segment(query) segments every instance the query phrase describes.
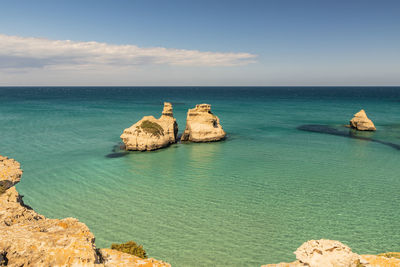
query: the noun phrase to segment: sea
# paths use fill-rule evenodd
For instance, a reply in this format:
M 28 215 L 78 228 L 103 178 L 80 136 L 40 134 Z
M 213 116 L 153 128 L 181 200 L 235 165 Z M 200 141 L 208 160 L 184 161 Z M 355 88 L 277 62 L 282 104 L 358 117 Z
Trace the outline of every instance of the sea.
M 304 242 L 313 239 L 328 239 L 339 240 L 361 255 L 400 250 L 400 87 L 0 87 L 0 154 L 20 161 L 24 172 L 21 182 L 16 186 L 27 205 L 49 218 L 75 217 L 86 224 L 95 235 L 97 247 L 106 248 L 112 244 L 133 240 L 143 245 L 149 256 L 179 266 L 258 266 L 262 264 L 295 261 L 294 251 Z M 187 110 L 201 103 L 211 104 L 213 113 L 218 116 L 227 136 L 225 141 L 210 143 L 178 143 L 153 152 L 125 152 L 120 149 L 122 132 L 147 114 L 160 117 L 164 100 L 172 103 L 180 134 L 184 131 Z M 346 127 L 353 115 L 363 108 L 378 128 L 376 132 L 357 132 Z

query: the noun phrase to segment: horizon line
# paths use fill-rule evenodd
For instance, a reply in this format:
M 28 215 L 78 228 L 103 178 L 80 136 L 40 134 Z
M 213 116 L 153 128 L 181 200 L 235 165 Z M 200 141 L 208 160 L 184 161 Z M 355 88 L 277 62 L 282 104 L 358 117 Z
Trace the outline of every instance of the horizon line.
M 0 88 L 9 87 L 400 87 L 400 85 L 0 85 Z

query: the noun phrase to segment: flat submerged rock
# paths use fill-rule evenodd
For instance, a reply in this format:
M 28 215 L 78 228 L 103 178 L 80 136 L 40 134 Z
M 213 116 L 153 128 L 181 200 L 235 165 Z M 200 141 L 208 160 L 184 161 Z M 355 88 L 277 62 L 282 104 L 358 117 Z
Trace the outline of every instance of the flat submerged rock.
M 303 131 L 320 133 L 351 138 L 361 140 L 369 141 L 379 143 L 393 148 L 397 150 L 400 150 L 400 145 L 398 144 L 393 143 L 372 138 L 358 135 L 352 129 L 344 130 L 340 130 L 327 125 L 308 124 L 306 125 L 302 125 L 297 127 L 297 129 Z

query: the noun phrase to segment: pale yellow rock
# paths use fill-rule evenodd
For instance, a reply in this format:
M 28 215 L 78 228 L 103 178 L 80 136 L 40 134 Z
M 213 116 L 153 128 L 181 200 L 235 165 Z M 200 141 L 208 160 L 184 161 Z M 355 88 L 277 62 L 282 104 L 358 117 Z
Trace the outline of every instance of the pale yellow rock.
M 4 190 L 0 195 L 0 266 L 7 264 L 7 266 L 97 266 L 170 266 L 163 262 L 152 259 L 142 259 L 120 252 L 111 252 L 104 255 L 95 247 L 95 238 L 86 225 L 74 218 L 56 219 L 49 219 L 37 213 L 32 209 L 24 204 L 21 197 L 16 190 L 14 186 Z M 0 156 L 0 182 L 9 181 L 13 184 L 17 183 L 20 179 L 22 174 L 19 163 L 11 159 Z M 108 254 L 119 255 L 114 257 L 108 258 Z M 127 262 L 132 265 L 123 265 Z
M 400 259 L 400 252 L 387 252 L 379 254 L 376 256 L 381 256 L 389 258 L 395 258 Z
M 354 116 L 350 121 L 350 125 L 351 127 L 361 131 L 374 131 L 377 129 L 376 128 L 373 123 L 367 116 L 364 110 L 363 109 L 358 112 L 359 113 L 354 114 Z
M 14 160 L 13 159 L 9 159 L 6 157 L 0 156 L 0 169 L 2 170 L 0 173 L 0 195 L 2 191 L 4 191 L 13 186 L 20 181 L 22 175 L 22 171 L 20 168 L 20 164 Z
M 120 137 L 125 145 L 126 150 L 140 150 L 138 151 L 154 150 L 162 148 L 176 142 L 178 128 L 176 120 L 173 116 L 173 111 L 171 103 L 165 102 L 162 115 L 158 120 L 153 116 L 145 116 L 139 121 L 123 131 L 123 133 Z
M 162 261 L 159 261 L 152 258 L 144 259 L 129 254 L 123 253 L 119 251 L 110 249 L 100 249 L 100 252 L 103 258 L 106 263 L 104 264 L 106 267 L 111 266 L 129 267 L 130 266 L 137 267 L 135 266 L 146 267 L 170 267 L 171 265 Z
M 388 257 L 373 255 L 361 255 L 362 260 L 368 263 L 364 265 L 367 267 L 400 267 L 400 258 Z
M 207 104 L 199 104 L 194 108 L 188 110 L 187 116 L 186 127 L 184 132 L 181 138 L 181 141 L 204 142 L 217 141 L 225 138 L 226 134 L 221 125 L 218 117 L 214 115 L 211 111 L 211 105 Z
M 297 260 L 290 263 L 281 262 L 283 263 L 262 265 L 261 267 L 400 267 L 400 253 L 396 252 L 385 253 L 378 255 L 360 255 L 353 253 L 349 247 L 338 241 L 320 239 L 322 240 L 311 240 L 302 244 L 295 252 Z
M 357 254 L 352 252 L 350 248 L 338 241 L 321 239 L 322 240 L 311 240 L 304 243 L 293 253 L 297 256 L 296 257 L 301 263 L 308 264 L 308 266 L 313 267 L 325 266 L 326 267 L 357 267 L 360 261 L 360 256 Z

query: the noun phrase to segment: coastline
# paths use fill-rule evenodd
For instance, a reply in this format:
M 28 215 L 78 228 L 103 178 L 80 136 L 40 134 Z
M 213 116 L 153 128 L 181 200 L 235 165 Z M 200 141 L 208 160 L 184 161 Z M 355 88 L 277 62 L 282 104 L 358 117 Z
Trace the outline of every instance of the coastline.
M 95 244 L 95 238 L 86 225 L 74 218 L 56 219 L 49 219 L 44 216 L 37 213 L 30 207 L 24 204 L 22 197 L 13 186 L 19 182 L 22 176 L 22 171 L 18 162 L 14 160 L 0 155 L 0 184 L 2 189 L 0 193 L 0 231 L 2 235 L 0 239 L 0 265 L 11 266 L 139 266 L 166 267 L 171 266 L 170 264 L 150 258 L 144 259 L 112 249 L 105 249 L 97 248 Z
M 0 155 L 0 230 L 3 234 L 0 240 L 0 265 L 9 266 L 122 266 L 170 267 L 170 264 L 152 258 L 144 259 L 112 249 L 102 249 L 96 248 L 94 236 L 86 225 L 74 218 L 56 219 L 49 219 L 37 213 L 30 207 L 24 204 L 22 197 L 14 187 L 20 180 L 22 176 L 22 171 L 18 162 Z M 393 267 L 400 266 L 400 253 L 391 252 L 378 255 L 359 255 L 352 252 L 350 248 L 337 241 L 325 240 L 313 240 L 305 243 L 295 252 L 298 260 L 290 263 L 268 264 L 261 267 L 343 266 L 366 267 Z
M 391 229 L 398 228 L 398 214 L 393 212 L 398 206 L 398 151 L 379 143 L 324 134 L 299 131 L 295 127 L 305 124 L 325 124 L 333 126 L 347 122 L 353 113 L 363 106 L 377 125 L 378 132 L 364 134 L 368 137 L 398 143 L 398 128 L 395 124 L 398 112 L 398 96 L 377 88 L 380 97 L 368 97 L 375 90 L 371 89 L 357 97 L 351 96 L 359 94 L 349 89 L 348 95 L 333 98 L 325 91 L 312 97 L 309 90 L 298 90 L 296 95 L 284 91 L 278 95 L 266 89 L 247 92 L 243 90 L 189 90 L 183 95 L 174 90 L 132 90 L 94 89 L 80 91 L 66 88 L 47 90 L 36 88 L 2 95 L 1 110 L 1 153 L 19 160 L 25 171 L 22 182 L 17 185 L 18 192 L 25 196 L 24 201 L 38 212 L 49 218 L 75 217 L 86 224 L 95 235 L 97 247 L 109 247 L 110 243 L 135 240 L 144 246 L 153 257 L 164 260 L 176 266 L 196 266 L 197 261 L 210 265 L 224 266 L 231 255 L 238 255 L 244 246 L 250 252 L 229 261 L 235 266 L 258 266 L 262 264 L 295 260 L 292 252 L 306 240 L 322 238 L 342 241 L 359 254 L 375 254 L 385 251 L 398 251 L 399 234 Z M 213 106 L 225 129 L 230 135 L 227 141 L 217 143 L 174 145 L 167 149 L 148 153 L 131 153 L 125 157 L 109 159 L 105 157 L 119 140 L 121 130 L 145 114 L 158 114 L 163 99 L 171 99 L 182 131 L 186 118 L 186 112 L 202 99 Z M 144 91 L 152 96 L 147 98 Z

